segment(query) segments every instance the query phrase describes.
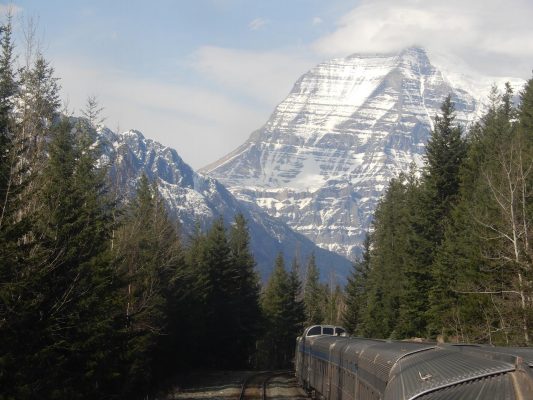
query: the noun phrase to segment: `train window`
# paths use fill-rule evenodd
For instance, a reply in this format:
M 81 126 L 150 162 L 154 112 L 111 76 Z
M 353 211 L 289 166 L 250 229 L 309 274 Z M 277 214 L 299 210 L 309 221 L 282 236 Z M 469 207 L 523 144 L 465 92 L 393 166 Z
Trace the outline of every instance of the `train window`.
M 323 327 L 322 333 L 325 335 L 332 335 L 334 334 L 334 330 L 333 327 Z
M 342 328 L 338 327 L 335 328 L 335 333 L 337 336 L 341 336 L 347 332 Z
M 321 333 L 321 328 L 320 326 L 316 326 L 314 327 L 313 327 L 308 331 L 307 336 L 311 336 L 320 335 Z

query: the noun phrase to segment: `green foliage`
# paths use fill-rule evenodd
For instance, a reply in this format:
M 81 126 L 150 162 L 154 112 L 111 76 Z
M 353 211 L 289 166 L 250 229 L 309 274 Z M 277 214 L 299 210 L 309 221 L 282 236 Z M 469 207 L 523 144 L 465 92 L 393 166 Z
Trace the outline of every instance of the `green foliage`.
M 325 316 L 324 323 L 332 325 L 340 325 L 342 321 L 342 313 L 344 301 L 344 295 L 341 286 L 337 284 L 330 283 L 330 284 L 324 286 L 325 310 Z
M 229 233 L 229 242 L 231 253 L 231 261 L 236 273 L 234 280 L 236 284 L 236 292 L 232 295 L 236 296 L 234 310 L 237 314 L 236 325 L 237 332 L 232 341 L 234 344 L 234 350 L 233 357 L 235 361 L 234 366 L 241 367 L 250 367 L 251 357 L 255 350 L 255 345 L 259 334 L 261 318 L 259 299 L 259 279 L 255 270 L 255 261 L 251 252 L 250 243 L 250 239 L 245 218 L 242 214 L 237 214 Z
M 324 294 L 319 279 L 319 272 L 314 254 L 312 254 L 309 259 L 307 265 L 306 282 L 305 280 L 304 294 L 305 316 L 306 317 L 305 324 L 307 326 L 317 324 L 321 324 L 324 320 L 324 311 L 323 307 L 324 301 Z
M 300 265 L 296 257 L 294 257 L 292 263 L 289 275 L 289 298 L 292 300 L 289 312 L 291 316 L 290 325 L 292 331 L 298 333 L 304 330 L 305 306 L 302 294 L 302 285 L 300 275 Z
M 303 306 L 299 298 L 299 281 L 296 274 L 296 268 L 292 269 L 291 273 L 286 272 L 283 256 L 280 252 L 276 259 L 273 272 L 262 294 L 261 304 L 266 324 L 265 331 L 260 343 L 260 361 L 263 367 L 274 369 L 288 368 L 292 360 L 294 353 L 295 340 L 299 333 L 304 319 Z
M 37 395 L 49 398 L 76 398 L 93 393 L 99 388 L 110 388 L 114 385 L 112 369 L 115 358 L 112 347 L 99 347 L 116 340 L 115 300 L 113 293 L 113 270 L 108 250 L 109 214 L 110 204 L 105 200 L 103 183 L 94 167 L 94 159 L 88 168 L 83 168 L 83 157 L 73 138 L 69 121 L 63 120 L 54 129 L 48 151 L 49 161 L 35 182 L 38 207 L 31 214 L 32 228 L 24 240 L 29 251 L 24 258 L 16 285 L 18 298 L 8 313 L 6 338 L 14 365 L 5 369 L 16 374 L 9 377 L 11 395 L 21 399 Z M 53 370 L 46 369 L 46 365 L 54 365 Z
M 367 278 L 366 297 L 366 307 L 362 312 L 360 333 L 366 336 L 377 337 L 390 337 L 398 321 L 400 305 L 400 297 L 402 296 L 405 283 L 405 263 L 407 255 L 408 227 L 408 217 L 406 205 L 407 192 L 402 178 L 392 180 L 383 198 L 376 210 L 374 220 L 375 230 L 372 236 L 370 259 L 370 270 Z
M 392 181 L 375 213 L 374 228 L 367 258 L 368 274 L 352 275 L 347 288 L 346 326 L 360 334 L 381 337 L 425 337 L 448 341 L 460 341 L 499 344 L 530 344 L 533 304 L 530 300 L 533 275 L 533 259 L 531 250 L 533 181 L 532 110 L 532 80 L 522 92 L 520 107 L 516 110 L 512 102 L 513 94 L 509 84 L 502 95 L 493 88 L 487 113 L 470 130 L 467 142 L 461 137 L 461 129 L 454 125 L 454 109 L 449 96 L 444 102 L 427 147 L 426 168 L 420 180 L 412 173 Z
M 16 71 L 10 17 L 0 33 L 0 336 L 0 399 L 146 398 L 164 380 L 193 366 L 225 368 L 249 368 L 257 363 L 255 357 L 256 344 L 264 329 L 271 329 L 263 318 L 259 298 L 260 289 L 245 218 L 238 214 L 230 229 L 226 229 L 222 218 L 216 220 L 206 233 L 198 229 L 186 245 L 181 242 L 179 227 L 169 220 L 156 184 L 141 176 L 136 196 L 119 205 L 107 194 L 107 170 L 98 167 L 101 156 L 96 129 L 101 120 L 101 108 L 94 97 L 89 97 L 81 120 L 60 116 L 59 85 L 53 69 L 42 53 L 34 53 L 30 42 L 25 66 Z M 302 328 L 303 312 L 298 271 L 296 266 L 288 277 L 285 287 L 289 299 L 283 320 L 290 339 L 285 345 L 290 354 L 297 331 Z
M 424 182 L 430 194 L 434 213 L 433 219 L 436 223 L 433 241 L 439 243 L 442 238 L 443 230 L 443 220 L 449 213 L 459 192 L 460 179 L 459 172 L 467 150 L 466 144 L 462 136 L 462 130 L 460 126 L 455 124 L 455 110 L 450 95 L 444 101 L 441 108 L 442 115 L 435 117 L 435 127 L 428 142 L 426 149 L 427 170 Z
M 458 305 L 452 309 L 457 316 L 461 317 L 462 331 L 473 341 L 506 344 L 528 344 L 530 339 L 531 314 L 530 307 L 526 299 L 529 295 L 528 283 L 531 279 L 532 264 L 529 246 L 532 215 L 528 208 L 531 203 L 532 187 L 527 171 L 533 163 L 531 148 L 526 137 L 520 128 L 522 115 L 511 104 L 512 93 L 509 84 L 502 95 L 493 90 L 490 110 L 473 129 L 469 157 L 463 172 L 463 184 L 460 202 L 454 215 L 453 226 L 458 235 L 464 236 L 467 247 L 449 234 L 443 247 L 445 256 L 439 258 L 463 267 L 458 271 L 455 287 L 460 296 Z M 452 330 L 451 325 L 442 323 L 443 329 Z M 458 248 L 455 253 L 448 252 L 447 248 Z M 472 299 L 476 299 L 477 304 L 473 304 Z
M 460 127 L 454 124 L 455 115 L 453 105 L 448 95 L 441 107 L 442 115 L 436 117 L 435 126 L 427 146 L 426 168 L 422 177 L 418 179 L 414 166 L 408 174 L 402 174 L 391 182 L 375 213 L 371 243 L 367 244 L 366 259 L 360 266 L 362 277 L 352 276 L 348 288 L 348 316 L 344 318 L 352 330 L 357 322 L 357 333 L 375 337 L 428 337 L 431 326 L 430 321 L 436 314 L 438 299 L 446 293 L 435 291 L 432 298 L 429 294 L 432 288 L 445 286 L 445 276 L 433 270 L 434 259 L 443 239 L 449 216 L 459 197 L 460 172 L 467 149 Z M 364 304 L 364 309 L 358 309 L 358 303 Z
M 196 351 L 186 351 L 191 363 L 217 368 L 249 368 L 254 362 L 255 344 L 261 328 L 261 314 L 259 306 L 259 284 L 255 269 L 255 261 L 250 249 L 250 240 L 245 220 L 242 215 L 236 215 L 235 220 L 228 232 L 221 217 L 215 220 L 208 232 L 204 235 L 198 226 L 186 252 L 187 267 L 193 289 L 189 299 L 187 314 L 183 316 L 193 335 L 191 342 L 197 346 Z
M 129 363 L 127 374 L 128 380 L 125 392 L 134 392 L 139 386 L 146 391 L 152 379 L 153 357 L 160 344 L 160 339 L 167 333 L 168 317 L 167 312 L 170 306 L 172 293 L 171 288 L 182 267 L 182 258 L 181 247 L 175 227 L 169 221 L 162 201 L 155 185 L 151 185 L 144 174 L 140 180 L 135 199 L 125 211 L 125 218 L 116 236 L 115 255 L 120 260 L 118 268 L 124 282 L 122 308 L 125 321 L 125 332 L 128 336 L 126 357 Z
M 362 319 L 363 312 L 366 308 L 368 282 L 370 270 L 370 245 L 371 241 L 369 235 L 366 235 L 364 243 L 364 248 L 362 258 L 353 263 L 353 270 L 349 278 L 345 289 L 346 305 L 342 318 L 342 325 L 352 334 L 358 334 L 365 331 Z

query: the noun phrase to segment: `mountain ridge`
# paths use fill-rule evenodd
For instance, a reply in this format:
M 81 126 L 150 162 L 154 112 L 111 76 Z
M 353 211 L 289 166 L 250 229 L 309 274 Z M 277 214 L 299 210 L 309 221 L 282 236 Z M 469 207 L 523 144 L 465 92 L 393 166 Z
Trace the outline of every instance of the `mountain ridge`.
M 359 256 L 364 236 L 370 225 L 373 211 L 390 179 L 402 171 L 407 171 L 412 162 L 421 167 L 426 142 L 442 101 L 450 93 L 456 106 L 457 121 L 466 126 L 479 117 L 483 110 L 482 98 L 484 94 L 478 91 L 473 94 L 459 86 L 454 86 L 438 68 L 432 64 L 426 51 L 419 47 L 410 47 L 394 54 L 381 54 L 353 55 L 324 62 L 314 67 L 297 80 L 288 96 L 279 104 L 264 125 L 253 133 L 242 145 L 227 155 L 199 170 L 203 174 L 218 178 L 237 198 L 257 204 L 272 216 L 281 219 L 296 231 L 306 236 L 319 246 L 351 258 Z
M 307 238 L 294 232 L 283 223 L 268 215 L 254 203 L 248 203 L 237 200 L 222 184 L 215 179 L 197 174 L 179 155 L 175 150 L 145 137 L 140 131 L 132 130 L 121 133 L 116 133 L 105 127 L 99 127 L 98 132 L 98 141 L 103 153 L 98 163 L 107 166 L 111 184 L 123 197 L 119 200 L 126 201 L 133 197 L 136 191 L 138 180 L 143 173 L 152 181 L 157 179 L 158 189 L 166 204 L 169 217 L 175 221 L 179 221 L 184 236 L 192 235 L 198 223 L 204 230 L 208 228 L 213 220 L 220 216 L 224 218 L 226 224 L 231 224 L 236 213 L 242 213 L 248 222 L 251 240 L 251 248 L 257 263 L 257 269 L 263 282 L 267 279 L 274 266 L 275 257 L 281 251 L 287 261 L 297 256 L 301 264 L 314 252 L 321 273 L 322 280 L 326 280 L 334 276 L 336 281 L 344 283 L 352 264 L 345 258 L 317 247 Z

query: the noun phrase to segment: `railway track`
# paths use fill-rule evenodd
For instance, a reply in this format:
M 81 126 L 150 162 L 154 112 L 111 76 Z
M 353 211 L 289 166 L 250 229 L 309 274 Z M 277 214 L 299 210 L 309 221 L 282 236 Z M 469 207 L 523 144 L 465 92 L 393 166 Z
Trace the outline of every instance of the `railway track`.
M 289 371 L 266 371 L 264 372 L 259 372 L 255 374 L 249 376 L 243 381 L 239 398 L 239 400 L 245 400 L 256 399 L 267 400 L 267 389 L 269 381 L 273 378 L 278 376 L 285 375 L 289 373 Z

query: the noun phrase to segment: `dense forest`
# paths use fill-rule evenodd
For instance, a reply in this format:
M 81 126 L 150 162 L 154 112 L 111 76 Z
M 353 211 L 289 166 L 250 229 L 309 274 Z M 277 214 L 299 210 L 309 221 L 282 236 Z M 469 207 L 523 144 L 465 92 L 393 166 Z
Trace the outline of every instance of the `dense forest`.
M 376 211 L 372 229 L 366 240 L 363 257 L 354 265 L 354 270 L 346 289 L 346 310 L 343 321 L 351 331 L 358 335 L 382 338 L 433 338 L 446 341 L 486 343 L 498 345 L 531 345 L 533 318 L 533 80 L 529 80 L 521 93 L 518 107 L 513 102 L 514 95 L 509 84 L 501 94 L 495 87 L 491 92 L 487 113 L 466 132 L 454 120 L 454 106 L 449 96 L 444 102 L 427 145 L 424 169 L 420 172 L 415 169 L 392 180 Z
M 306 261 L 309 274 L 304 286 L 301 282 L 301 262 L 296 256 L 289 269 L 280 253 L 272 277 L 262 292 L 249 245 L 250 240 L 245 219 L 238 214 L 233 221 L 215 220 L 206 232 L 196 228 L 192 237 L 182 238 L 180 226 L 168 218 L 157 184 L 142 175 L 134 198 L 121 200 L 120 194 L 114 192 L 99 150 L 97 130 L 102 109 L 94 97 L 89 97 L 81 118 L 74 118 L 62 109 L 59 98 L 60 82 L 49 62 L 28 35 L 22 68 L 17 65 L 11 22 L 9 18 L 0 33 L 0 399 L 145 398 L 178 373 L 197 368 L 235 369 L 268 368 L 285 368 L 291 365 L 296 337 L 306 323 L 326 320 L 325 309 L 338 319 L 339 288 L 333 292 L 318 281 L 319 274 L 313 257 Z M 311 295 L 304 299 L 303 285 Z

